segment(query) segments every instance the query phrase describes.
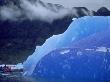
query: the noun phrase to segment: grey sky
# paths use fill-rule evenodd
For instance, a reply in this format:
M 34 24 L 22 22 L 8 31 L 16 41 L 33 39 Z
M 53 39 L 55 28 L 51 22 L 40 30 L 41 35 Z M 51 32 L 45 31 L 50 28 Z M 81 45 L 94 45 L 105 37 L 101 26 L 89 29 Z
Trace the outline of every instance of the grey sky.
M 101 7 L 104 6 L 108 8 L 110 8 L 110 0 L 41 0 L 45 2 L 56 3 L 61 4 L 67 7 L 78 7 L 82 6 L 87 7 L 90 9 L 96 9 L 96 10 Z

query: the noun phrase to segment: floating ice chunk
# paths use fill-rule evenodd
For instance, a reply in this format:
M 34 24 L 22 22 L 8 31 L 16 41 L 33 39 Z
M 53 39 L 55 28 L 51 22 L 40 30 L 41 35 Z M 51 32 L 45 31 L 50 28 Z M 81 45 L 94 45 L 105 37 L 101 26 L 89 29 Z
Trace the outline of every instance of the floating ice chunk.
M 46 42 L 40 47 L 36 49 L 34 53 L 30 56 L 28 58 L 24 63 L 24 70 L 27 74 L 28 75 L 32 75 L 33 72 L 38 62 L 45 56 L 50 52 L 56 49 L 62 48 L 69 47 L 68 45 L 71 43 L 75 43 L 73 42 L 78 41 L 91 35 L 95 33 L 110 29 L 110 17 L 98 16 L 88 16 L 84 17 L 81 18 L 77 19 L 76 19 L 72 22 L 68 28 L 64 33 L 59 35 L 55 35 L 46 40 Z
M 18 63 L 16 66 L 17 69 L 23 69 L 23 64 L 22 63 Z

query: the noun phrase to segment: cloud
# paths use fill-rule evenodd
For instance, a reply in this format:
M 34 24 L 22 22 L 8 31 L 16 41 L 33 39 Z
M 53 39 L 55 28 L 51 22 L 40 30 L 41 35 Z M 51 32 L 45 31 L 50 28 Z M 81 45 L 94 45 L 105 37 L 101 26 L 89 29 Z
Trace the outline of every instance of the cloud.
M 67 9 L 61 9 L 56 12 L 51 10 L 51 9 L 47 4 L 47 7 L 44 6 L 36 1 L 35 3 L 34 1 L 34 3 L 27 0 L 20 0 L 20 7 L 19 9 L 17 5 L 10 4 L 12 5 L 6 6 L 1 7 L 0 13 L 2 20 L 10 20 L 15 21 L 22 18 L 23 19 L 25 18 L 31 20 L 35 20 L 37 19 L 49 22 L 52 22 L 53 20 L 61 18 L 65 16 L 71 12 Z
M 68 8 L 75 7 L 86 7 L 91 10 L 96 10 L 103 6 L 104 6 L 110 9 L 110 0 L 43 0 L 46 2 L 54 3 L 64 5 L 66 7 L 70 7 Z
M 13 6 L 8 7 L 4 6 L 2 8 L 1 6 L 0 16 L 1 14 L 1 19 L 4 20 L 13 20 L 14 21 L 18 19 L 18 17 L 22 16 L 21 15 L 21 12 L 20 11 L 17 7 Z

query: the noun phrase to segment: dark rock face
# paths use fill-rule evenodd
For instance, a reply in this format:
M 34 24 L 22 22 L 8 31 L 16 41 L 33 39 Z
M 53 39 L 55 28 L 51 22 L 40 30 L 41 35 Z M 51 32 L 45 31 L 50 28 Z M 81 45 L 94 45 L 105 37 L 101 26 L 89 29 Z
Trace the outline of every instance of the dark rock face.
M 2 63 L 15 63 L 22 62 L 27 59 L 26 58 L 34 52 L 36 45 L 42 45 L 45 41 L 48 38 L 55 34 L 59 34 L 64 32 L 67 28 L 71 22 L 73 17 L 80 17 L 88 15 L 90 15 L 90 11 L 87 8 L 83 7 L 75 7 L 76 11 L 77 11 L 75 15 L 73 12 L 70 14 L 68 14 L 62 18 L 54 20 L 52 23 L 47 23 L 49 22 L 38 20 L 40 19 L 32 20 L 27 19 L 21 20 L 22 19 L 15 21 L 5 20 L 0 20 L 0 62 Z M 40 1 L 39 3 L 44 7 L 48 8 L 53 7 L 49 10 L 56 12 L 62 9 L 64 9 L 63 5 L 62 7 L 61 5 L 48 3 L 48 6 L 47 6 Z M 110 11 L 106 8 L 104 6 L 97 11 L 98 12 L 94 11 L 93 15 L 103 16 L 107 16 L 110 15 Z M 17 5 L 18 9 L 19 7 L 20 9 L 19 0 L 0 0 L 0 7 L 5 6 L 3 5 L 8 5 L 14 3 L 12 4 Z M 57 10 L 53 10 L 54 8 L 53 6 L 55 6 Z M 0 17 L 1 19 L 1 14 Z M 14 59 L 14 62 L 13 61 Z
M 110 11 L 105 7 L 100 8 L 97 12 L 97 15 L 102 16 L 110 16 Z
M 77 15 L 77 17 L 82 17 L 88 15 L 90 15 L 90 12 L 87 8 L 83 7 L 73 7 L 74 10 L 75 8 Z
M 63 19 L 54 21 L 52 24 L 45 22 L 37 20 L 35 21 L 26 20 L 21 22 L 17 21 L 18 22 L 4 21 L 5 22 L 0 21 L 0 48 L 1 46 L 0 53 L 0 57 L 2 62 L 3 60 L 3 63 L 14 63 L 13 60 L 15 60 L 15 62 L 23 61 L 26 60 L 27 56 L 31 55 L 34 52 L 36 45 L 42 45 L 45 41 L 46 39 L 50 37 L 54 34 L 57 34 L 62 33 L 66 30 L 69 25 L 70 21 L 71 23 L 71 19 L 70 17 L 66 17 Z

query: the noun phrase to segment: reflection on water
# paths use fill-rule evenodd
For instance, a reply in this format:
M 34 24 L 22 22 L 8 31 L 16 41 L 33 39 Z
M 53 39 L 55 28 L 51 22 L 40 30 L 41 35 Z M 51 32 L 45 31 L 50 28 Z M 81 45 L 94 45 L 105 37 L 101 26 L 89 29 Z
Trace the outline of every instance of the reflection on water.
M 96 80 L 98 81 L 88 80 L 73 80 L 59 79 L 54 79 L 50 78 L 46 79 L 42 78 L 34 78 L 30 77 L 22 76 L 22 72 L 13 72 L 15 73 L 7 74 L 0 74 L 0 82 L 110 82 L 110 81 L 100 81 Z
M 38 82 L 37 79 L 36 79 L 29 77 L 25 77 L 21 75 L 0 75 L 0 82 Z
M 0 76 L 0 82 L 110 82 L 110 81 L 100 81 L 96 80 L 98 81 L 88 80 L 68 80 L 62 79 L 64 80 L 60 79 L 53 79 L 49 78 L 51 79 L 38 78 L 34 78 L 21 76 Z

